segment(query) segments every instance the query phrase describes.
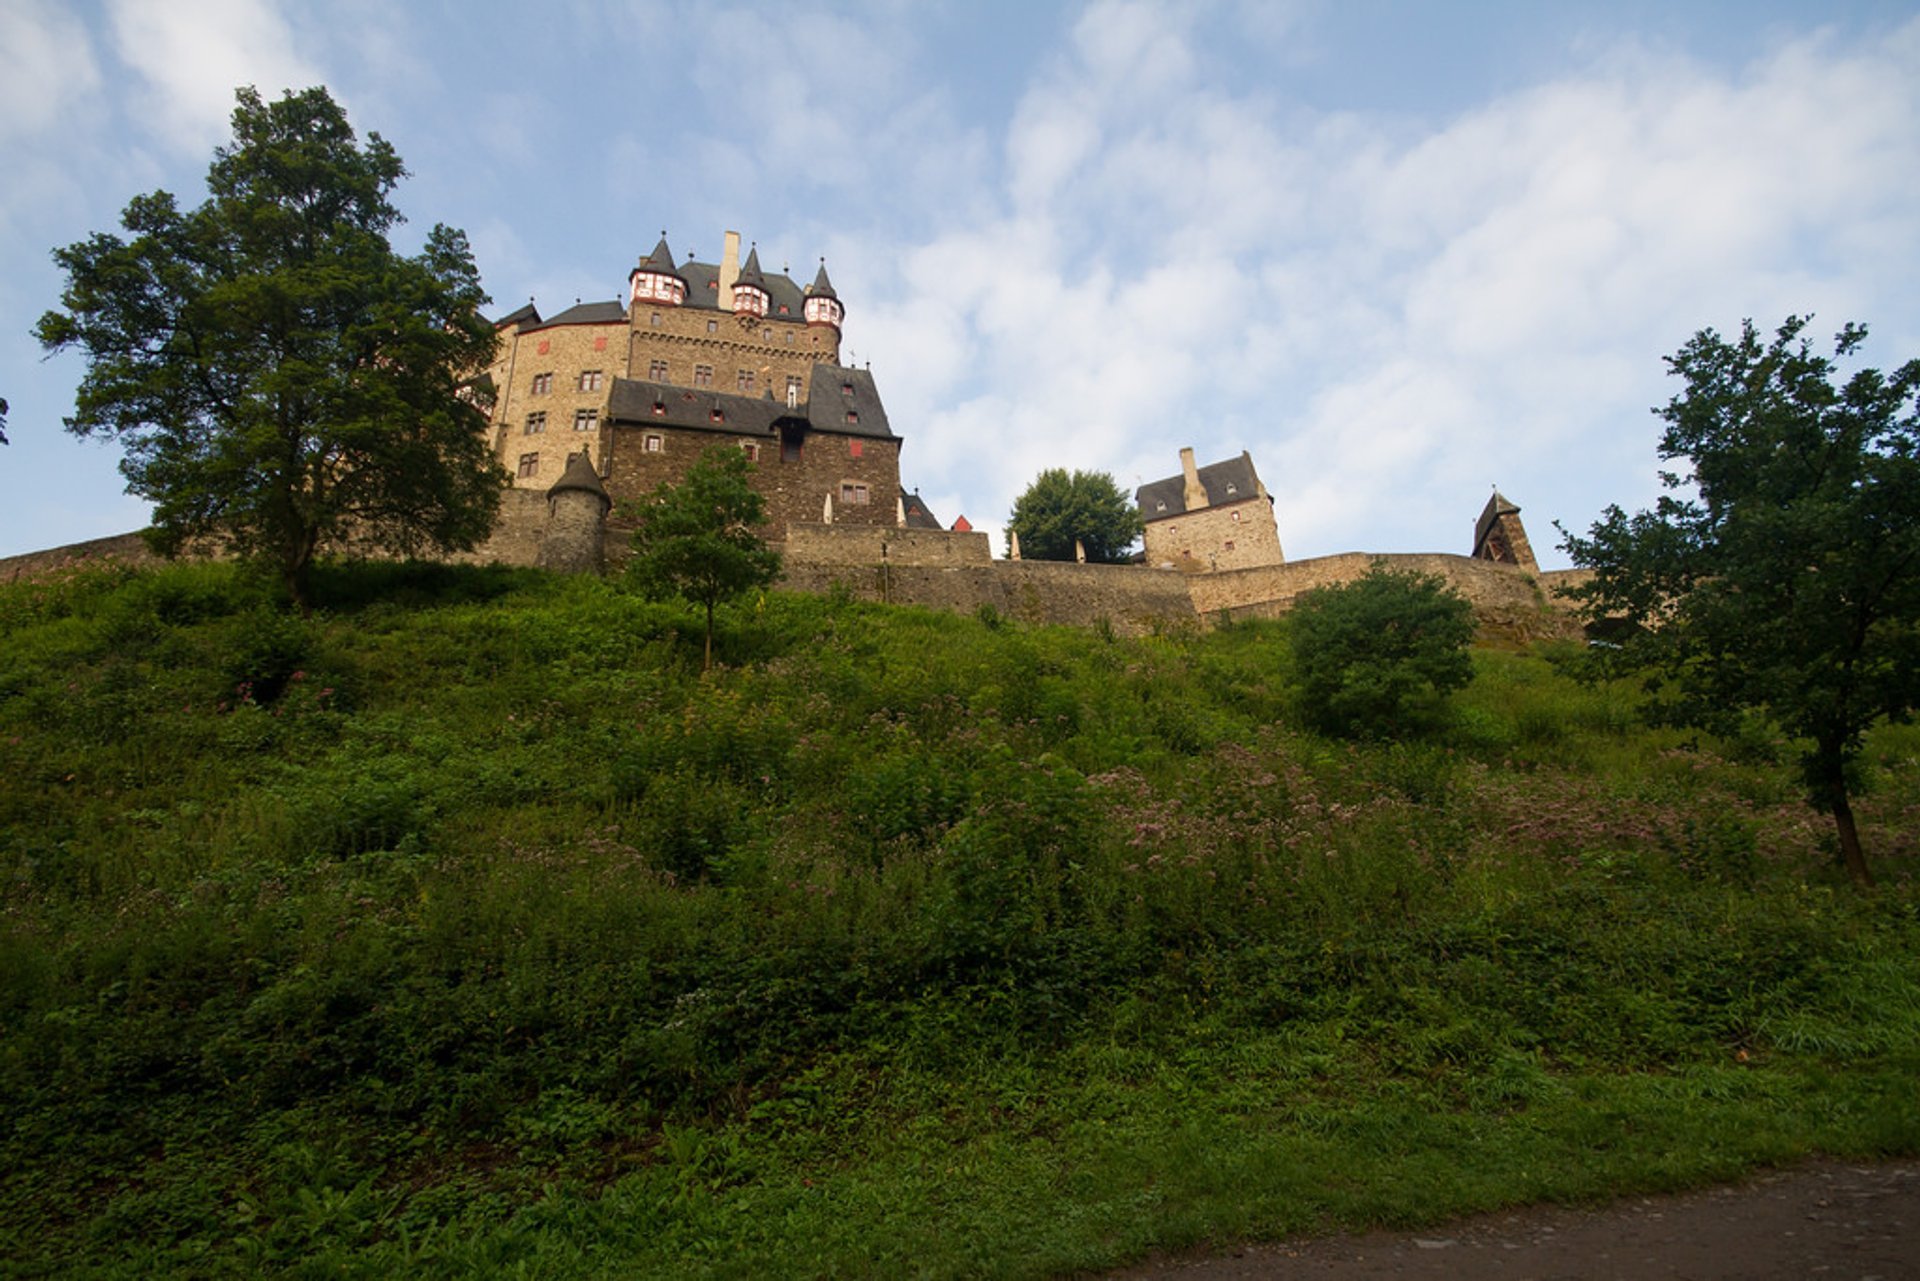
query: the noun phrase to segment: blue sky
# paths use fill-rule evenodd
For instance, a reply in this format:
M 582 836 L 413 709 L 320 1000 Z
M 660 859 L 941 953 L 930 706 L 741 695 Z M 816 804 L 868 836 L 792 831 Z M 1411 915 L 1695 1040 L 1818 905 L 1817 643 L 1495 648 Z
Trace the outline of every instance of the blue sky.
M 1182 444 L 1209 461 L 1250 451 L 1270 491 L 1290 558 L 1346 551 L 1464 550 L 1492 485 L 1520 504 L 1544 564 L 1565 565 L 1551 522 L 1583 530 L 1608 502 L 1641 507 L 1658 493 L 1653 407 L 1672 394 L 1661 360 L 1696 330 L 1813 312 L 1822 335 L 1855 318 L 1873 329 L 1864 358 L 1884 368 L 1920 354 L 1920 5 L 1888 3 L 1207 3 L 546 3 L 235 0 L 0 1 L 0 394 L 12 403 L 0 470 L 0 555 L 138 528 L 147 510 L 122 492 L 115 449 L 62 431 L 84 364 L 72 353 L 44 360 L 29 330 L 61 290 L 48 251 L 116 225 L 129 197 L 161 187 L 197 203 L 238 86 L 329 86 L 358 126 L 392 141 L 413 174 L 397 193 L 408 248 L 437 220 L 466 229 L 497 310 L 612 297 L 664 227 L 676 252 L 715 258 L 728 228 L 804 279 L 823 254 L 848 310 L 844 351 L 872 368 L 904 445 L 902 475 L 942 518 L 997 529 L 1021 488 L 1046 466 L 1109 470 L 1126 490 L 1176 471 Z

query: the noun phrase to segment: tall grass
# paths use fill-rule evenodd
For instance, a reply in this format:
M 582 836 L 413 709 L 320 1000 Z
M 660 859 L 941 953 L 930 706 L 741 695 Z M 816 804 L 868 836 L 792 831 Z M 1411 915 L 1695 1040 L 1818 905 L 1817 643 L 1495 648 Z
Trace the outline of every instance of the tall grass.
M 1888 1084 L 1920 1065 L 1914 732 L 1895 727 L 1874 742 L 1862 824 L 1889 886 L 1866 898 L 1840 885 L 1821 828 L 1764 742 L 1692 743 L 1637 727 L 1631 688 L 1582 689 L 1539 656 L 1484 652 L 1446 727 L 1414 741 L 1356 746 L 1295 728 L 1284 626 L 1133 639 L 772 593 L 724 614 L 717 672 L 701 676 L 696 619 L 597 582 L 513 571 L 391 566 L 328 570 L 312 620 L 291 618 L 235 568 L 84 572 L 0 590 L 0 1248 L 27 1267 L 243 1271 L 290 1265 L 427 1272 L 695 1270 L 1003 1272 L 1097 1266 L 1149 1245 L 1367 1219 L 1406 1220 L 1525 1197 L 1669 1184 L 1808 1149 L 1911 1151 L 1920 1140 L 1912 1097 Z

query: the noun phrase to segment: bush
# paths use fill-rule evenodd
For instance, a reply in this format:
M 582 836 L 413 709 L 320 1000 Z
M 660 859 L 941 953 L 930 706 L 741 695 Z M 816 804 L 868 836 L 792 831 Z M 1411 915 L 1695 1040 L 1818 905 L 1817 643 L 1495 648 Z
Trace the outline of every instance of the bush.
M 1346 736 L 1382 738 L 1430 724 L 1450 691 L 1466 686 L 1474 674 L 1467 649 L 1474 633 L 1471 606 L 1435 576 L 1392 570 L 1377 560 L 1363 577 L 1351 583 L 1314 589 L 1302 595 L 1290 618 L 1301 710 L 1317 730 Z

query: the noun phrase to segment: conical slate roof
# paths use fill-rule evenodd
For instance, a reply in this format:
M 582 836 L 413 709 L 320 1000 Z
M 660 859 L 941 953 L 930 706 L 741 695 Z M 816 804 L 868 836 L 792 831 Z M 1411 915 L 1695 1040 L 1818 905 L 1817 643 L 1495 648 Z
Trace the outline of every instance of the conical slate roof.
M 757 255 L 757 246 L 750 249 L 750 253 L 735 282 L 748 285 L 764 293 L 769 291 Z
M 820 267 L 813 282 L 808 288 L 806 292 L 809 297 L 823 297 L 837 300 L 837 296 L 831 284 L 822 257 Z
M 588 493 L 598 497 L 605 506 L 610 508 L 612 503 L 584 449 L 578 453 L 571 454 L 563 475 L 551 486 L 546 495 L 550 500 L 562 492 L 575 491 Z
M 685 279 L 675 265 L 663 230 L 662 235 L 655 248 L 640 264 L 640 270 L 671 276 L 680 279 Z

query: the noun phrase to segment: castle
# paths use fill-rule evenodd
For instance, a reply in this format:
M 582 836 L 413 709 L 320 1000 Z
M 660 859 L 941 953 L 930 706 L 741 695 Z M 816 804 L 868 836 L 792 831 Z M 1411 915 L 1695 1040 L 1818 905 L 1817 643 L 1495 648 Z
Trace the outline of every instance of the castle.
M 1539 572 L 1515 506 L 1496 491 L 1476 523 L 1472 554 L 1345 554 L 1286 562 L 1270 498 L 1249 454 L 1199 466 L 1191 448 L 1180 450 L 1181 473 L 1140 487 L 1136 494 L 1145 531 L 1144 565 L 1097 565 L 992 559 L 987 536 L 960 520 L 949 531 L 900 482 L 900 447 L 870 372 L 840 364 L 844 310 L 822 263 L 809 286 L 763 269 L 755 246 L 741 260 L 739 234 L 727 232 L 720 263 L 675 260 L 665 237 L 629 273 L 626 300 L 580 303 L 547 319 L 531 303 L 497 320 L 497 358 L 474 382 L 491 392 L 487 429 L 495 454 L 513 477 L 490 539 L 459 561 L 536 564 L 568 572 L 599 572 L 626 547 L 606 526 L 617 505 L 679 480 L 715 444 L 742 449 L 757 465 L 752 482 L 767 501 L 764 537 L 783 545 L 787 587 L 971 612 L 984 607 L 1034 623 L 1106 623 L 1123 632 L 1285 613 L 1302 591 L 1359 577 L 1377 560 L 1438 576 L 1473 602 L 1485 625 L 1518 637 L 1563 633 L 1574 624 L 1553 599 L 1580 571 Z M 152 558 L 136 534 L 0 560 L 0 581 L 94 558 L 138 561 Z
M 785 273 L 764 271 L 755 246 L 740 260 L 740 235 L 729 230 L 720 262 L 675 261 L 664 232 L 656 246 L 629 274 L 626 299 L 577 304 L 547 319 L 530 303 L 495 322 L 502 341 L 486 376 L 495 398 L 489 425 L 496 455 L 521 489 L 545 493 L 567 476 L 570 459 L 583 454 L 613 501 L 637 499 L 662 483 L 677 482 L 701 454 L 718 443 L 736 446 L 757 464 L 755 483 L 767 502 L 766 536 L 780 542 L 796 521 L 895 527 L 909 522 L 899 474 L 900 438 L 894 434 L 870 372 L 839 364 L 844 309 L 822 263 L 810 286 L 800 287 Z

